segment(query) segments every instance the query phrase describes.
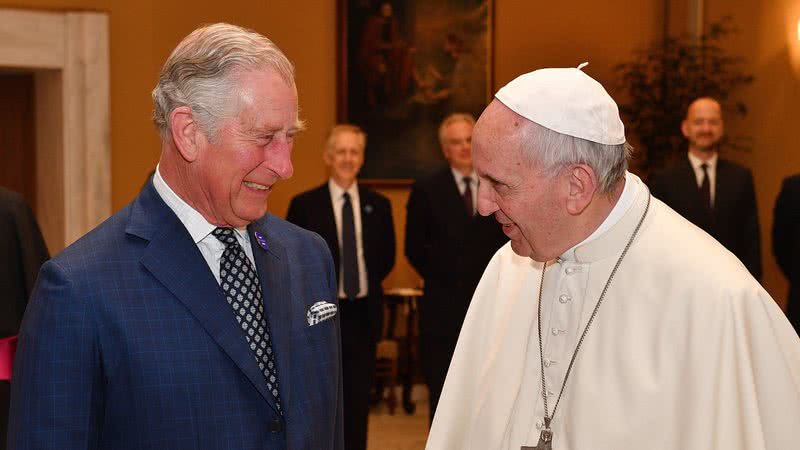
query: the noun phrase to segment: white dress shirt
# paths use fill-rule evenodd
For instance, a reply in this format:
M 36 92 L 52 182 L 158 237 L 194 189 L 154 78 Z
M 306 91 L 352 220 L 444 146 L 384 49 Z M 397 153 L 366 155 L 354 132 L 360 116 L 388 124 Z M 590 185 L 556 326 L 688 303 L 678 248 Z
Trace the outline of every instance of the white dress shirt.
M 354 182 L 346 191 L 330 178 L 329 180 L 329 187 L 336 225 L 340 254 L 342 254 L 342 208 L 344 204 L 344 193 L 347 192 L 350 196 L 354 219 L 356 245 L 358 270 L 359 274 L 359 289 L 357 298 L 361 298 L 368 295 L 368 288 L 366 266 L 364 258 L 364 249 L 362 235 L 362 227 L 360 205 L 360 199 L 357 182 Z M 340 282 L 338 294 L 340 298 L 345 298 L 343 282 Z M 338 276 L 339 280 L 343 280 L 343 265 L 340 264 Z
M 220 260 L 226 246 L 211 233 L 218 227 L 209 223 L 199 212 L 194 209 L 176 194 L 163 179 L 157 166 L 153 179 L 153 183 L 157 192 L 167 205 L 177 216 L 186 228 L 205 260 L 218 283 L 220 282 Z M 246 228 L 234 228 L 238 242 L 244 249 L 247 256 L 255 268 L 255 263 L 249 237 Z
M 698 189 L 701 185 L 704 177 L 703 170 L 701 166 L 703 163 L 707 163 L 707 170 L 709 179 L 710 195 L 710 202 L 713 207 L 715 199 L 716 175 L 716 171 L 718 160 L 718 154 L 716 153 L 707 161 L 702 160 L 690 152 L 689 151 L 688 156 L 691 165 L 695 173 Z
M 460 194 L 462 198 L 466 189 L 466 183 L 464 182 L 464 178 L 467 177 L 471 179 L 470 187 L 472 195 L 473 215 L 477 212 L 477 207 L 478 179 L 474 171 L 467 175 L 462 174 L 461 172 L 456 169 L 451 167 L 451 171 L 453 175 Z

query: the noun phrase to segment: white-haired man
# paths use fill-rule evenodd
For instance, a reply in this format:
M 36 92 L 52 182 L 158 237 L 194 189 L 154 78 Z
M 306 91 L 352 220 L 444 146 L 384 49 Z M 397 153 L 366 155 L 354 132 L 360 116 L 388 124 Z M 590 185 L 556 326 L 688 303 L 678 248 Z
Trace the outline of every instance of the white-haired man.
M 477 203 L 481 215 L 494 214 L 512 241 L 492 259 L 476 291 L 457 346 L 427 446 L 430 450 L 459 449 L 789 449 L 800 443 L 800 341 L 774 301 L 730 252 L 651 195 L 640 179 L 626 171 L 629 151 L 616 105 L 600 84 L 578 69 L 543 69 L 521 76 L 502 88 L 477 122 L 473 136 L 473 161 L 481 181 Z
M 329 251 L 322 238 L 266 213 L 266 201 L 275 183 L 292 175 L 291 151 L 295 134 L 302 128 L 292 64 L 272 42 L 260 34 L 231 25 L 215 24 L 195 30 L 179 44 L 163 66 L 154 94 L 154 119 L 162 137 L 161 159 L 151 180 L 132 203 L 62 252 L 43 267 L 22 325 L 13 386 L 9 439 L 10 449 L 342 449 L 342 390 L 335 276 Z
M 341 322 L 344 407 L 344 438 L 346 450 L 366 450 L 371 387 L 374 379 L 376 356 L 376 345 L 381 336 L 384 310 L 382 283 L 394 266 L 395 258 L 395 237 L 390 202 L 386 197 L 358 183 L 357 176 L 363 165 L 367 136 L 360 127 L 349 124 L 338 124 L 331 129 L 322 155 L 331 177 L 323 184 L 292 198 L 287 215 L 288 221 L 319 234 L 327 243 L 333 257 L 337 275 Z

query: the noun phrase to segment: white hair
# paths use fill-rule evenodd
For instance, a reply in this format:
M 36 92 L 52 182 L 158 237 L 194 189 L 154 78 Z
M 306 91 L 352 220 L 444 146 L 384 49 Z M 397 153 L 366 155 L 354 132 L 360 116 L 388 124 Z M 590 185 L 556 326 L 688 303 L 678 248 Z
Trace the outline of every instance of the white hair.
M 525 156 L 531 163 L 541 164 L 546 174 L 550 176 L 554 175 L 563 168 L 573 164 L 585 164 L 592 168 L 595 172 L 601 193 L 608 193 L 613 189 L 617 181 L 624 177 L 628 167 L 628 161 L 634 148 L 626 142 L 622 144 L 614 145 L 602 144 L 559 133 L 531 121 L 526 120 L 528 126 L 524 131 L 522 137 Z
M 266 37 L 249 29 L 224 23 L 218 23 L 196 29 L 179 43 L 162 67 L 157 85 L 152 92 L 154 107 L 153 119 L 163 139 L 170 139 L 170 115 L 177 107 L 189 106 L 199 127 L 211 141 L 216 141 L 222 120 L 234 116 L 239 93 L 237 76 L 243 71 L 266 68 L 273 70 L 290 86 L 295 86 L 293 65 L 278 47 Z

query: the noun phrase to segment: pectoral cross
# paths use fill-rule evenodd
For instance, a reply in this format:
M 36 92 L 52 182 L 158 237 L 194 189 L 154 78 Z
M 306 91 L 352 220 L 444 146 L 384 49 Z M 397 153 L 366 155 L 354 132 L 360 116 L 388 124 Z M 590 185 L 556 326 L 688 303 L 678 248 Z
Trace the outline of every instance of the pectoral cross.
M 552 450 L 552 432 L 548 429 L 544 429 L 546 430 L 542 430 L 538 444 L 534 447 L 526 446 L 522 446 L 520 450 Z

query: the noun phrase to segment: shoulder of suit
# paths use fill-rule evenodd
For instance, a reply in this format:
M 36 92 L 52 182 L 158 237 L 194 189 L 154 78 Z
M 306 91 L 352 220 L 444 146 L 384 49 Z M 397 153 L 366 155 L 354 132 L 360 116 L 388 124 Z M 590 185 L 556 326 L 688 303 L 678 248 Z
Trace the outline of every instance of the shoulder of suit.
M 364 200 L 370 200 L 370 201 L 383 203 L 390 204 L 389 198 L 384 195 L 365 186 L 359 184 L 359 195 L 363 197 Z
M 428 176 L 417 180 L 414 185 L 415 189 L 423 190 L 428 189 L 439 189 L 445 183 L 452 182 L 454 183 L 452 172 L 449 166 L 435 172 Z
M 303 192 L 299 193 L 292 198 L 291 202 L 300 202 L 317 197 L 324 193 L 328 193 L 327 185 L 327 181 L 326 183 Z
M 22 195 L 14 191 L 4 188 L 0 185 L 0 213 L 5 214 L 14 212 L 15 213 L 25 208 L 26 202 L 22 196 Z
M 718 163 L 718 170 L 723 169 L 721 170 L 726 170 L 735 172 L 741 174 L 749 174 L 752 172 L 749 168 L 737 163 L 727 159 L 719 158 Z
M 800 189 L 800 174 L 797 174 L 786 177 L 783 182 L 784 186 L 788 188 L 789 187 L 796 189 Z

